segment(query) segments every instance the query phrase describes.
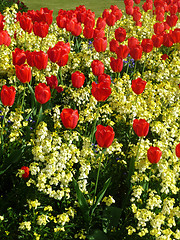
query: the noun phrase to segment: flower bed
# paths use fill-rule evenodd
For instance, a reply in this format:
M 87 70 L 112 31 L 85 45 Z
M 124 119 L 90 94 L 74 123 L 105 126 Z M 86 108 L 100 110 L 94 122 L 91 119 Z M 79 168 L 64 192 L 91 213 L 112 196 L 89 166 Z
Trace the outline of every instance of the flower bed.
M 134 1 L 125 1 L 126 13 L 114 6 L 104 10 L 101 18 L 95 19 L 94 13 L 82 6 L 70 11 L 60 10 L 56 20 L 52 20 L 52 11 L 46 8 L 21 14 L 16 12 L 16 4 L 0 15 L 0 48 L 1 126 L 0 205 L 0 231 L 2 239 L 87 239 L 91 240 L 144 239 L 180 239 L 179 222 L 180 211 L 179 207 L 180 137 L 180 53 L 179 2 L 153 1 L 147 0 L 143 5 L 143 12 L 137 5 L 133 7 Z

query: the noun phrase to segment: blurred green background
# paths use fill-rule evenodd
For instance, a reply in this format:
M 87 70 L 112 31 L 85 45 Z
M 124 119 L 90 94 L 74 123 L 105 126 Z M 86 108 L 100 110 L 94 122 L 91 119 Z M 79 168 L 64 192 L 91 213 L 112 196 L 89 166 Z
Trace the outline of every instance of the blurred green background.
M 34 9 L 35 10 L 40 10 L 41 7 L 46 7 L 49 9 L 54 10 L 53 14 L 54 18 L 58 15 L 58 13 L 59 9 L 70 10 L 74 9 L 78 6 L 81 5 L 85 5 L 86 9 L 90 9 L 94 12 L 95 12 L 96 17 L 99 17 L 105 8 L 110 8 L 111 5 L 117 5 L 121 10 L 125 9 L 124 6 L 124 1 L 122 0 L 38 0 L 40 1 L 34 0 L 23 0 L 23 2 L 27 5 L 30 10 Z

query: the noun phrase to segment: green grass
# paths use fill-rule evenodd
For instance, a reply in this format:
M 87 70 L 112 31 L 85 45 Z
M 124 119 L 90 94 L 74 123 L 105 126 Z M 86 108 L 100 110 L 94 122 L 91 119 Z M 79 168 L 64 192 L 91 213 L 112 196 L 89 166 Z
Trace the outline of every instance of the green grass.
M 23 2 L 27 5 L 30 10 L 35 9 L 33 10 L 38 10 L 42 7 L 46 7 L 52 10 L 54 10 L 54 15 L 53 13 L 54 19 L 58 14 L 59 9 L 70 10 L 74 9 L 78 6 L 81 5 L 85 5 L 86 9 L 90 9 L 94 12 L 95 12 L 96 17 L 99 17 L 105 8 L 110 8 L 111 5 L 116 5 L 121 9 L 123 10 L 124 8 L 124 4 L 123 0 L 48 0 L 38 0 L 40 1 L 34 0 L 24 0 Z

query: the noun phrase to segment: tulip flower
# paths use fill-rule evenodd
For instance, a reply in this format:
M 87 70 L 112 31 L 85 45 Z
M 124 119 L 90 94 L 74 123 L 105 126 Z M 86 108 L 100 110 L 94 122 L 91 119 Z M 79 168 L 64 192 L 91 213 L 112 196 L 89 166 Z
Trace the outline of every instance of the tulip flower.
M 110 87 L 111 83 L 111 77 L 108 75 L 104 73 L 100 75 L 99 74 L 98 79 L 99 84 L 100 82 L 104 82 L 108 84 Z
M 152 51 L 153 47 L 153 41 L 150 39 L 143 39 L 141 43 L 142 49 L 143 47 L 143 52 L 144 52 L 148 53 Z
M 46 81 L 48 86 L 52 89 L 55 89 L 58 85 L 58 81 L 57 77 L 52 75 L 51 77 L 46 77 Z
M 124 41 L 126 38 L 126 30 L 124 28 L 120 27 L 119 28 L 115 30 L 115 36 L 116 40 L 120 42 L 120 43 Z
M 162 155 L 162 154 L 161 150 L 157 147 L 155 147 L 151 146 L 148 150 L 147 152 L 147 156 L 150 163 L 154 164 L 158 163 Z
M 180 143 L 176 145 L 175 152 L 177 157 L 180 158 Z
M 122 58 L 123 59 L 127 57 L 130 51 L 129 47 L 126 45 L 119 45 L 116 49 L 116 53 L 118 58 Z
M 48 59 L 48 54 L 42 51 L 36 52 L 35 50 L 33 54 L 34 65 L 37 69 L 41 70 L 46 68 L 47 67 Z
M 79 117 L 78 110 L 68 109 L 63 109 L 60 115 L 61 120 L 65 128 L 70 129 L 74 129 L 77 125 Z
M 133 92 L 137 94 L 137 95 L 141 94 L 144 90 L 147 83 L 147 82 L 141 79 L 142 78 L 138 78 L 134 80 L 132 80 L 132 85 L 131 85 Z
M 110 57 L 110 65 L 112 69 L 114 72 L 118 72 L 118 73 L 122 71 L 123 67 L 123 62 L 122 58 L 119 58 L 115 59 L 112 57 Z
M 93 96 L 94 96 L 97 101 L 104 101 L 109 97 L 111 93 L 111 89 L 109 85 L 109 83 L 105 82 L 101 82 L 98 84 L 97 85 L 94 81 L 92 84 L 92 87 L 91 92 Z
M 48 86 L 44 83 L 39 83 L 35 88 L 35 97 L 38 103 L 39 102 L 40 104 L 44 104 L 49 101 L 49 100 L 51 96 L 51 94 L 49 86 Z
M 94 47 L 97 52 L 102 52 L 106 51 L 107 43 L 107 38 L 105 37 L 103 38 L 95 38 L 93 42 Z
M 6 30 L 0 30 L 0 45 L 2 45 L 9 46 L 11 42 L 11 38 Z
M 83 30 L 83 34 L 86 39 L 89 39 L 93 38 L 94 30 L 94 29 L 87 26 L 85 26 Z
M 148 136 L 147 135 L 149 131 L 149 123 L 145 121 L 147 120 L 144 119 L 135 119 L 133 122 L 133 128 L 137 136 L 142 137 Z
M 45 38 L 47 36 L 49 28 L 49 25 L 47 23 L 39 22 L 35 22 L 33 26 L 33 31 L 35 35 L 41 37 L 41 38 Z
M 14 87 L 12 86 L 9 87 L 5 85 L 3 85 L 1 92 L 1 100 L 3 105 L 6 106 L 12 106 L 14 104 L 16 91 Z
M 27 64 L 23 64 L 19 66 L 20 65 L 17 65 L 15 67 L 16 71 L 16 75 L 19 80 L 23 83 L 28 83 L 31 81 L 32 73 L 31 75 L 31 70 L 30 66 L 29 68 Z
M 19 23 L 20 21 L 20 27 L 26 32 L 31 33 L 33 28 L 33 23 L 31 18 L 29 17 L 28 16 L 26 13 L 22 13 L 24 14 L 20 17 Z
M 114 25 L 116 21 L 116 17 L 112 12 L 107 16 L 106 21 L 107 25 L 110 26 L 114 26 Z
M 93 62 L 91 64 L 92 71 L 95 76 L 96 76 L 100 75 L 104 73 L 104 68 L 105 70 L 104 64 L 99 60 L 93 60 Z
M 143 50 L 142 46 L 138 45 L 134 46 L 134 47 L 130 49 L 130 53 L 131 57 L 135 60 L 140 60 L 142 56 L 142 52 Z
M 20 65 L 25 63 L 26 59 L 26 52 L 25 54 L 24 50 L 17 48 L 16 47 L 14 52 L 12 52 L 13 61 L 13 65 Z
M 100 125 L 97 126 L 97 131 L 95 133 L 95 137 L 98 145 L 103 148 L 108 148 L 112 143 L 114 139 L 115 133 L 113 130 L 113 128 L 109 126 L 105 126 L 107 127 Z
M 78 88 L 82 87 L 84 83 L 85 79 L 85 78 L 84 74 L 79 72 L 80 71 L 78 71 L 74 72 L 71 76 L 71 78 L 73 87 Z
M 116 52 L 116 50 L 119 46 L 119 42 L 114 39 L 112 39 L 109 43 L 111 53 L 112 52 Z
M 22 175 L 22 178 L 25 179 L 29 177 L 29 167 L 24 166 L 20 168 L 22 169 L 21 170 L 25 171 L 24 172 Z

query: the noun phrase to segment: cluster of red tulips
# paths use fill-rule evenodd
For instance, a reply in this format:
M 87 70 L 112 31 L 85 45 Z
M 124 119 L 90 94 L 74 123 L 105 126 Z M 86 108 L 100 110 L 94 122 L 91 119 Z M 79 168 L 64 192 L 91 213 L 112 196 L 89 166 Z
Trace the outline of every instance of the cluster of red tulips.
M 178 18 L 176 14 L 180 11 L 180 5 L 179 1 L 167 1 L 158 0 L 154 1 L 155 8 L 154 13 L 158 22 L 154 24 L 154 34 L 151 39 L 143 39 L 141 43 L 133 36 L 127 39 L 125 29 L 121 27 L 115 29 L 114 38 L 110 42 L 109 47 L 111 52 L 116 53 L 117 59 L 110 57 L 110 65 L 113 72 L 121 73 L 123 67 L 123 61 L 129 54 L 135 60 L 140 60 L 143 52 L 148 53 L 152 51 L 153 47 L 158 48 L 162 45 L 169 47 L 176 43 L 180 43 L 180 29 L 176 27 L 173 31 L 170 29 L 176 25 Z M 67 11 L 60 9 L 56 21 L 59 28 L 64 28 L 74 36 L 79 36 L 83 30 L 84 38 L 93 39 L 93 46 L 97 52 L 105 52 L 107 48 L 107 40 L 104 30 L 106 26 L 112 27 L 122 16 L 122 12 L 117 6 L 113 6 L 109 9 L 105 9 L 101 17 L 98 18 L 95 27 L 95 15 L 91 10 L 86 10 L 85 6 L 79 6 L 75 10 Z M 69 43 L 58 41 L 53 48 L 50 47 L 46 53 L 40 50 L 32 52 L 17 48 L 12 52 L 13 62 L 16 72 L 17 78 L 24 84 L 30 82 L 32 77 L 31 67 L 35 67 L 39 70 L 46 69 L 49 60 L 61 67 L 65 66 L 68 62 L 68 56 L 71 49 Z M 24 31 L 29 34 L 33 31 L 35 35 L 43 39 L 47 36 L 51 24 L 53 20 L 52 15 L 53 11 L 42 7 L 40 11 L 36 11 L 32 10 L 22 14 L 20 13 L 17 14 L 17 20 Z M 111 95 L 111 77 L 104 72 L 105 68 L 103 63 L 98 59 L 92 61 L 91 68 L 95 77 L 96 75 L 99 83 L 93 82 L 91 92 L 97 101 L 104 101 Z M 59 92 L 63 91 L 62 87 L 58 86 L 58 80 L 55 75 L 50 77 L 46 77 L 47 83 L 39 83 L 35 88 L 35 98 L 40 104 L 44 104 L 50 100 L 51 96 L 51 89 L 55 89 Z M 112 143 L 115 134 L 111 126 L 104 127 L 98 124 L 95 136 L 99 146 L 105 148 L 109 147 Z M 74 129 L 78 123 L 79 115 L 77 110 L 69 109 L 63 109 L 60 117 L 65 128 Z M 1 92 L 1 100 L 4 106 L 13 106 L 16 92 L 15 87 L 3 85 Z M 134 0 L 125 0 L 126 13 L 133 16 L 136 26 L 142 26 L 140 7 L 134 6 Z M 148 134 L 149 128 L 149 124 L 143 119 L 135 119 L 133 123 L 133 128 L 136 134 L 140 137 L 144 137 Z M 11 39 L 7 31 L 3 30 L 4 24 L 4 18 L 0 13 L 0 45 L 10 46 Z M 77 70 L 71 76 L 72 83 L 73 87 L 78 88 L 82 87 L 85 81 L 85 75 Z M 139 78 L 132 80 L 132 89 L 135 94 L 140 95 L 144 90 L 147 82 Z M 157 163 L 160 159 L 162 153 L 158 147 L 151 147 L 148 151 L 148 158 L 151 163 Z M 147 0 L 143 5 L 144 11 L 152 10 L 153 4 L 152 0 Z M 171 12 L 164 21 L 165 12 Z M 176 154 L 179 158 L 179 144 L 176 150 Z M 120 44 L 127 40 L 128 45 Z M 140 3 L 140 0 L 135 0 L 136 5 Z

